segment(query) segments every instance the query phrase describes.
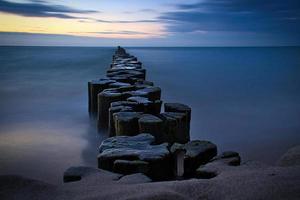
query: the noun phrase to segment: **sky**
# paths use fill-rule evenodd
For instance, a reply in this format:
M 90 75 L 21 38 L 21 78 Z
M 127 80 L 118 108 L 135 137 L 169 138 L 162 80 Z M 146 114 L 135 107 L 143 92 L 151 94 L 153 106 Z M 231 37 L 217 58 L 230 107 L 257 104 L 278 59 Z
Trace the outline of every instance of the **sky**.
M 58 46 L 114 46 L 118 45 L 127 46 L 300 46 L 300 0 L 169 0 L 0 0 L 0 45 Z

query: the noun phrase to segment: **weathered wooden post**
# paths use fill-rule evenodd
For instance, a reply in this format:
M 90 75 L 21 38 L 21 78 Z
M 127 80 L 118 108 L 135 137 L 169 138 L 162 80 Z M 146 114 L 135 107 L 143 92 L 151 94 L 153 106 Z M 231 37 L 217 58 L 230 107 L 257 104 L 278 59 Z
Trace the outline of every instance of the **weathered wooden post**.
M 89 110 L 90 116 L 94 117 L 95 116 L 96 116 L 98 109 L 97 99 L 97 95 L 105 89 L 107 89 L 111 83 L 115 83 L 115 81 L 114 80 L 106 79 L 101 79 L 97 80 L 93 80 L 89 82 L 88 83 L 88 94 Z
M 149 114 L 143 114 L 138 121 L 139 125 L 139 133 L 148 133 L 154 136 L 156 140 L 157 143 L 162 143 L 164 142 L 162 137 L 163 125 L 163 121 L 159 118 L 153 115 Z

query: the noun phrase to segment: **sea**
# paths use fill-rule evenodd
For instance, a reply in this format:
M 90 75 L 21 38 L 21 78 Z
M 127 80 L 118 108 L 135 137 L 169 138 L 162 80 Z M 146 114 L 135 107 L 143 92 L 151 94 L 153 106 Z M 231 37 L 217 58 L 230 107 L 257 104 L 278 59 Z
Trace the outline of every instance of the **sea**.
M 147 71 L 147 80 L 153 81 L 155 85 L 162 88 L 162 102 L 177 102 L 189 105 L 192 109 L 191 132 L 191 140 L 209 140 L 216 144 L 219 152 L 230 150 L 239 151 L 243 162 L 250 160 L 255 160 L 270 164 L 275 164 L 277 159 L 289 148 L 300 144 L 300 47 L 126 47 L 128 52 L 138 57 Z M 0 51 L 0 175 L 9 174 L 14 174 L 58 184 L 62 184 L 63 173 L 69 166 L 97 166 L 97 149 L 103 139 L 107 137 L 106 133 L 96 131 L 95 121 L 89 119 L 87 97 L 87 81 L 103 77 L 111 62 L 115 47 L 45 47 L 1 46 Z

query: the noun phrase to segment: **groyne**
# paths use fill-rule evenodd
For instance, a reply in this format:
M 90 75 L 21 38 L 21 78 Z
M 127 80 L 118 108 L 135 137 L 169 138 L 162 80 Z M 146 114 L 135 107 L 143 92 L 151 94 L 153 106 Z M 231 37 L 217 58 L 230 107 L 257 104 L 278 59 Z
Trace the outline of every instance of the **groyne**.
M 165 180 L 174 178 L 195 177 L 214 177 L 216 173 L 204 171 L 198 168 L 209 162 L 213 159 L 218 160 L 225 158 L 231 160 L 225 163 L 231 165 L 240 165 L 240 157 L 238 153 L 234 152 L 226 152 L 217 158 L 217 146 L 209 141 L 198 140 L 190 141 L 190 132 L 191 108 L 187 105 L 180 103 L 168 102 L 163 104 L 161 97 L 162 92 L 160 87 L 155 86 L 153 82 L 146 80 L 146 69 L 143 68 L 142 64 L 135 56 L 128 54 L 124 48 L 118 47 L 113 56 L 111 67 L 107 70 L 106 77 L 88 82 L 89 111 L 91 118 L 97 120 L 97 126 L 98 130 L 107 130 L 109 138 L 103 141 L 99 148 L 98 163 L 99 168 L 123 174 L 141 173 L 145 174 L 154 180 Z M 165 111 L 161 112 L 163 106 Z

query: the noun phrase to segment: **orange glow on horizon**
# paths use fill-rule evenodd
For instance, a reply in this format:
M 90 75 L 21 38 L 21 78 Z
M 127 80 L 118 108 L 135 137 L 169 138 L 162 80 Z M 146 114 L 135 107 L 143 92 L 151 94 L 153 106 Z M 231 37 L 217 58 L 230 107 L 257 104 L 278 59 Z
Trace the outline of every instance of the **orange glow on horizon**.
M 98 37 L 104 38 L 137 39 L 153 38 L 164 37 L 166 33 L 162 24 L 156 23 L 106 23 L 98 22 L 91 20 L 86 21 L 88 22 L 83 22 L 79 19 L 68 19 L 37 17 L 27 17 L 4 13 L 0 13 L 0 32 L 23 32 L 27 33 L 48 34 L 56 34 L 77 36 Z

